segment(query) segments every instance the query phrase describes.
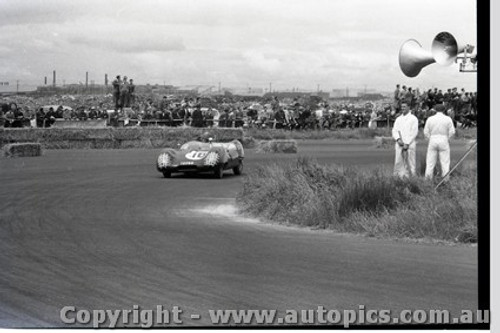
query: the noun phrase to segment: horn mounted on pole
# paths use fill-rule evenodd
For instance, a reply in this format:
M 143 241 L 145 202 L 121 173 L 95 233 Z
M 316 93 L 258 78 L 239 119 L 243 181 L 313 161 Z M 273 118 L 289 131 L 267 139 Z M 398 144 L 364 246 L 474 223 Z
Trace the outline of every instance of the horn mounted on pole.
M 424 67 L 435 62 L 435 61 L 431 53 L 423 49 L 419 42 L 414 39 L 408 39 L 401 47 L 399 53 L 399 64 L 402 71 L 406 76 L 410 77 L 414 77 L 418 75 L 423 67 Z
M 435 62 L 444 66 L 448 66 L 455 62 L 459 59 L 463 59 L 464 64 L 461 64 L 460 71 L 476 71 L 474 70 L 462 70 L 468 58 L 475 65 L 477 61 L 477 54 L 473 45 L 458 43 L 454 36 L 448 32 L 440 32 L 435 37 L 432 43 L 431 52 L 424 50 L 418 41 L 414 39 L 410 39 L 404 42 L 399 51 L 399 64 L 402 71 L 407 77 L 416 77 L 424 67 Z M 463 56 L 458 56 L 463 53 Z
M 441 32 L 437 34 L 432 43 L 431 51 L 434 58 L 437 63 L 446 66 L 448 66 L 455 62 L 459 54 L 465 52 L 470 53 L 474 50 L 474 46 L 466 44 L 458 43 L 454 36 L 448 32 Z

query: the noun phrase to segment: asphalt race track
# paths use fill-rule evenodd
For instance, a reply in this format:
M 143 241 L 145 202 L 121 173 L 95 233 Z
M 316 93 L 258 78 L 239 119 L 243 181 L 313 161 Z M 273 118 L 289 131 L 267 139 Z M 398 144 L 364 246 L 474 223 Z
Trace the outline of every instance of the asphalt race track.
M 462 309 L 478 309 L 477 247 L 461 245 L 452 246 L 384 240 L 273 225 L 235 215 L 233 203 L 244 176 L 235 176 L 228 171 L 222 180 L 202 175 L 193 177 L 177 176 L 167 180 L 154 168 L 158 150 L 126 150 L 50 150 L 35 158 L 0 159 L 0 327 L 67 327 L 60 320 L 60 308 L 71 305 L 81 309 L 131 309 L 135 304 L 144 309 L 155 309 L 157 305 L 181 307 L 184 325 L 210 326 L 208 309 L 315 309 L 320 305 L 328 309 L 357 309 L 361 303 L 368 309 L 447 309 L 456 312 Z M 371 143 L 312 141 L 300 144 L 300 154 L 312 156 L 322 163 L 393 167 L 393 149 L 375 149 Z M 297 155 L 262 155 L 247 149 L 244 173 L 263 163 L 295 159 Z M 452 164 L 466 151 L 465 144 L 453 144 L 452 149 Z M 192 320 L 190 314 L 199 314 L 201 318 Z

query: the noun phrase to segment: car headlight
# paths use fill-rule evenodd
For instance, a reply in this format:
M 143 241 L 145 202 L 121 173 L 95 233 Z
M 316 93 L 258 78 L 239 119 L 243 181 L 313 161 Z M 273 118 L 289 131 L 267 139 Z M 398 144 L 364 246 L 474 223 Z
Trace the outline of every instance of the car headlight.
M 159 168 L 164 168 L 170 165 L 171 163 L 171 159 L 169 155 L 165 153 L 159 155 L 157 163 Z
M 205 158 L 204 163 L 207 166 L 215 166 L 219 161 L 219 154 L 215 152 L 209 152 Z

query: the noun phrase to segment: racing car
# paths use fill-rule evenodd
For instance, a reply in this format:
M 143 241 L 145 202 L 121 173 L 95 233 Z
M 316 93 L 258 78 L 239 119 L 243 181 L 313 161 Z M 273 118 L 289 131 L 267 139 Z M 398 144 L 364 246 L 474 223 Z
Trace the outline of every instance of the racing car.
M 190 141 L 184 144 L 178 149 L 169 148 L 162 150 L 157 159 L 157 170 L 162 173 L 165 178 L 170 178 L 172 174 L 177 172 L 188 173 L 212 172 L 215 177 L 221 179 L 225 170 L 232 170 L 235 175 L 241 175 L 243 168 L 244 151 L 241 142 L 237 140 L 225 143 L 219 142 L 213 142 L 210 137 L 207 141 Z

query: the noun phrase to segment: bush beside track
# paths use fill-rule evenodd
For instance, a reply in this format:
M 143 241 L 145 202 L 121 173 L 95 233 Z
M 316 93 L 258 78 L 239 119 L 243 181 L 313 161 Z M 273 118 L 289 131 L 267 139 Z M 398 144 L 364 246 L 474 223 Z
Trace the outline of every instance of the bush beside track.
M 436 183 L 422 178 L 402 179 L 392 176 L 391 170 L 364 170 L 351 167 L 320 165 L 309 159 L 299 158 L 295 164 L 280 165 L 276 164 L 259 167 L 245 179 L 243 189 L 238 195 L 237 203 L 243 213 L 280 223 L 300 225 L 379 237 L 421 239 L 469 243 L 477 243 L 477 170 L 475 165 L 468 164 L 451 177 L 450 182 L 434 191 Z
M 42 156 L 42 146 L 38 143 L 14 143 L 12 144 L 8 144 L 2 147 L 3 155 L 7 157 L 27 157 Z
M 271 140 L 267 141 L 263 140 L 258 143 L 256 150 L 257 153 L 297 153 L 298 147 L 296 140 L 284 139 L 279 140 Z
M 85 129 L 64 129 L 58 128 L 40 129 L 36 128 L 24 129 L 8 129 L 0 130 L 0 147 L 13 143 L 34 142 L 39 143 L 46 149 L 108 149 L 131 148 L 159 148 L 176 147 L 207 132 L 213 137 L 215 141 L 228 142 L 234 139 L 243 139 L 243 130 L 239 129 L 223 128 L 217 129 L 195 128 L 175 128 L 151 127 L 149 128 L 107 128 Z

